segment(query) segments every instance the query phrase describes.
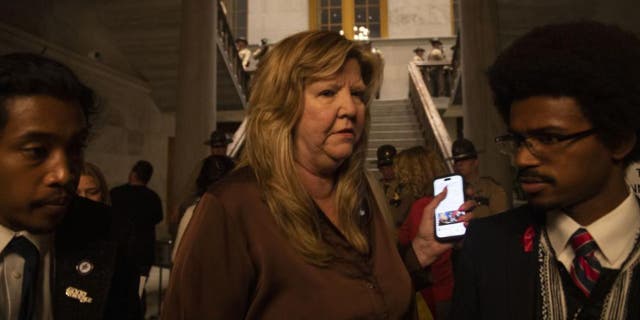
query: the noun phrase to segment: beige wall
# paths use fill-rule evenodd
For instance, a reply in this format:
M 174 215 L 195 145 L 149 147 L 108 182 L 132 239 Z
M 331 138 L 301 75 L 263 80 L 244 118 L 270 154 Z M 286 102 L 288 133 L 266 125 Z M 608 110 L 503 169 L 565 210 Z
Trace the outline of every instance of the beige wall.
M 308 1 L 304 0 L 291 1 L 289 0 L 264 0 L 256 1 L 248 0 L 248 42 L 251 44 L 259 44 L 261 38 L 268 38 L 270 43 L 275 43 L 292 34 L 309 29 L 308 15 L 309 17 Z
M 453 36 L 452 25 L 451 0 L 404 0 L 400 1 L 396 0 L 388 0 L 388 24 L 389 38 L 439 37 Z

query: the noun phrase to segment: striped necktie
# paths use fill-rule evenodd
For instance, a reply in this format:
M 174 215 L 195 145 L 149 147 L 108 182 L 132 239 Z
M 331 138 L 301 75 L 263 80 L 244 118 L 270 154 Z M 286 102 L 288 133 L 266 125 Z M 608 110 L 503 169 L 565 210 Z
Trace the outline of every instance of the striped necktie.
M 570 273 L 572 279 L 578 288 L 579 288 L 588 298 L 598 279 L 602 268 L 598 260 L 594 255 L 597 245 L 586 229 L 580 228 L 571 236 L 570 243 L 574 251 L 575 255 L 571 268 Z
M 15 253 L 21 256 L 25 260 L 23 273 L 22 290 L 19 320 L 29 320 L 33 319 L 35 311 L 36 289 L 36 284 L 38 277 L 39 254 L 38 250 L 33 243 L 23 236 L 14 237 L 8 244 L 3 251 L 3 254 Z

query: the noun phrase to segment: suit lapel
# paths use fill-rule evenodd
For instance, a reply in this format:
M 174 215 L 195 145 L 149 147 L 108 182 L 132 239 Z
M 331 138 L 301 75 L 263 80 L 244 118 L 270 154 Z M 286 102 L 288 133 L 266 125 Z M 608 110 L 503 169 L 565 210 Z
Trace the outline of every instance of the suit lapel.
M 70 243 L 66 241 L 61 241 L 60 245 L 56 242 L 53 295 L 55 319 L 99 319 L 103 317 L 113 272 L 113 264 L 115 260 L 116 248 L 115 242 L 99 241 L 91 243 Z
M 522 218 L 514 222 L 514 225 L 506 229 L 514 231 L 506 236 L 505 243 L 506 259 L 503 260 L 507 262 L 506 271 L 507 304 L 509 318 L 514 319 L 535 319 L 535 311 L 538 274 L 537 269 L 537 255 L 540 233 L 540 225 L 536 219 L 539 214 L 534 212 L 527 207 L 525 207 L 527 214 L 517 215 Z M 535 231 L 535 235 L 532 240 L 534 245 L 531 251 L 525 253 L 523 237 L 528 227 L 533 227 Z

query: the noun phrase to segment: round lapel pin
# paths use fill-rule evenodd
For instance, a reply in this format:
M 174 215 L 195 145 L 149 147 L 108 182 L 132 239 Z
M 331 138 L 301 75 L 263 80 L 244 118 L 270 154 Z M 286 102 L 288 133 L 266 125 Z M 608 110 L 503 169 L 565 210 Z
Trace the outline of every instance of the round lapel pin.
M 86 275 L 90 273 L 93 269 L 94 267 L 92 263 L 86 260 L 83 260 L 76 265 L 76 269 L 79 274 L 82 275 Z

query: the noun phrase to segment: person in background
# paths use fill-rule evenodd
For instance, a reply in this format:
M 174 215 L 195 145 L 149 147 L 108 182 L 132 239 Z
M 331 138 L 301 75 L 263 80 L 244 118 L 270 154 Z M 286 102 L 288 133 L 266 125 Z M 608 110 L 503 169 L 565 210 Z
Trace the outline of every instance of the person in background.
M 625 179 L 628 166 L 640 159 L 640 40 L 637 35 L 614 26 L 592 21 L 581 21 L 537 27 L 516 40 L 500 54 L 488 71 L 489 81 L 498 110 L 508 127 L 508 134 L 495 138 L 501 150 L 510 155 L 518 170 L 517 178 L 528 199 L 528 204 L 498 215 L 471 221 L 457 265 L 452 319 L 640 319 L 640 207 L 638 198 L 630 191 Z M 593 43 L 607 43 L 607 50 L 594 50 Z
M 443 160 L 434 153 L 421 146 L 417 146 L 401 151 L 397 156 L 395 160 L 396 175 L 398 179 L 414 200 L 410 205 L 406 218 L 401 223 L 398 233 L 399 244 L 405 245 L 409 243 L 417 236 L 425 207 L 433 200 L 433 179 L 447 173 Z M 454 285 L 451 250 L 447 250 L 437 258 L 430 268 L 432 280 L 430 285 L 420 291 L 430 310 L 434 320 L 447 319 Z M 465 216 L 466 221 L 471 216 Z
M 462 176 L 465 183 L 465 191 L 467 199 L 472 199 L 476 202 L 476 206 L 474 210 L 474 217 L 478 218 L 485 217 L 503 212 L 510 208 L 505 190 L 493 178 L 485 176 L 480 176 L 478 154 L 475 147 L 471 141 L 467 139 L 461 138 L 454 141 L 452 145 L 452 159 L 454 163 L 454 172 Z
M 415 55 L 413 56 L 412 61 L 416 63 L 424 63 L 425 61 L 424 52 L 425 54 L 425 49 L 421 47 L 416 47 L 413 51 Z
M 255 61 L 259 64 L 259 61 L 265 57 L 271 47 L 271 46 L 268 42 L 268 38 L 262 38 L 261 41 L 260 47 L 253 52 L 252 56 Z
M 139 269 L 140 281 L 142 289 L 148 278 L 151 267 L 155 261 L 155 256 L 156 226 L 163 218 L 163 213 L 161 200 L 155 191 L 147 187 L 153 173 L 153 167 L 150 162 L 144 160 L 140 160 L 135 163 L 130 172 L 128 178 L 128 183 L 111 189 L 110 194 L 112 201 L 112 206 L 127 219 L 132 222 L 135 231 L 134 238 L 135 238 L 133 246 L 135 249 Z M 142 301 L 143 315 L 146 309 L 146 292 L 142 290 Z
M 386 194 L 390 186 L 394 184 L 395 179 L 395 175 L 393 165 L 393 160 L 397 152 L 395 147 L 391 145 L 383 145 L 378 148 L 376 153 L 377 157 L 377 167 L 381 175 L 380 182 Z
M 208 140 L 204 141 L 204 144 L 210 147 L 210 154 L 212 155 L 227 156 L 227 146 L 233 141 L 227 137 L 225 133 L 219 130 L 212 131 Z
M 137 292 L 138 278 L 133 255 L 127 245 L 130 233 L 108 206 L 79 197 L 75 193 L 83 161 L 85 143 L 91 127 L 91 116 L 96 110 L 94 92 L 82 83 L 68 67 L 45 56 L 29 53 L 13 53 L 0 56 L 0 208 L 0 319 L 139 319 L 141 315 Z
M 311 317 L 325 319 L 386 318 L 396 319 L 416 315 L 411 274 L 424 274 L 424 268 L 452 245 L 434 241 L 432 220 L 428 219 L 421 225 L 419 236 L 399 252 L 389 222 L 380 212 L 367 181 L 365 164 L 370 103 L 381 81 L 381 68 L 372 54 L 334 31 L 308 31 L 295 34 L 279 42 L 262 62 L 254 77 L 254 86 L 250 97 L 246 143 L 239 167 L 208 190 L 201 199 L 180 245 L 164 302 L 163 319 L 291 319 Z M 443 199 L 443 193 L 434 198 L 434 205 Z
M 432 64 L 427 67 L 429 90 L 433 97 L 446 96 L 444 81 L 444 69 L 445 65 L 442 63 L 446 62 L 446 56 L 444 51 L 442 42 L 437 38 L 430 39 L 431 49 L 427 55 L 426 61 Z
M 104 203 L 110 205 L 110 197 L 108 185 L 104 176 L 97 166 L 88 162 L 84 162 L 81 173 L 77 189 L 76 190 L 77 195 L 98 202 Z
M 242 63 L 242 66 L 245 71 L 250 67 L 250 63 L 252 55 L 251 51 L 248 47 L 248 43 L 246 39 L 242 38 L 237 38 L 235 41 L 236 48 L 238 52 L 238 55 Z
M 201 197 L 213 183 L 221 179 L 225 175 L 233 169 L 233 166 L 229 166 L 227 161 L 222 156 L 216 155 L 211 155 L 203 160 L 203 163 L 200 171 L 195 183 L 196 192 L 195 193 L 195 197 L 191 205 L 186 208 L 180 220 L 175 239 L 172 255 L 172 260 L 174 259 L 185 230 L 191 219 L 194 211 Z

